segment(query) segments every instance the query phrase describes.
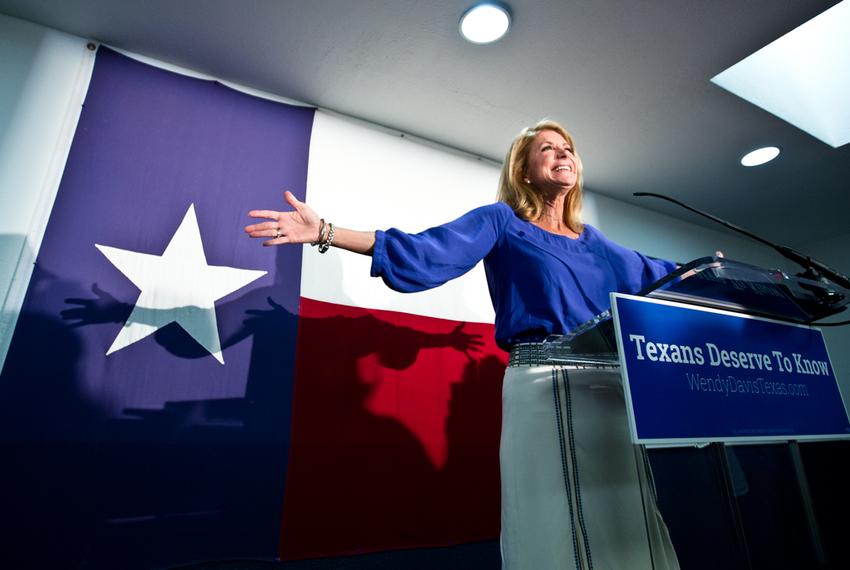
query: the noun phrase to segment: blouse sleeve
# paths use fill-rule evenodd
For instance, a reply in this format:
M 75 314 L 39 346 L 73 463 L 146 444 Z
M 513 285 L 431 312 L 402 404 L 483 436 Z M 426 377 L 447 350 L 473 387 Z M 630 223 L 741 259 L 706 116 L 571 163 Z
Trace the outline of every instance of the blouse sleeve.
M 627 293 L 636 293 L 652 283 L 665 276 L 677 268 L 677 263 L 661 259 L 652 259 L 641 253 L 621 246 L 610 240 L 594 228 L 608 258 L 615 275 L 618 287 L 618 292 Z
M 417 234 L 408 234 L 394 228 L 384 231 L 377 231 L 370 274 L 374 277 L 380 276 L 388 287 L 401 292 L 414 292 L 436 287 L 469 271 L 490 252 L 500 237 L 506 215 L 513 215 L 509 207 L 504 204 L 495 204 L 478 208 L 449 223 L 429 229 Z

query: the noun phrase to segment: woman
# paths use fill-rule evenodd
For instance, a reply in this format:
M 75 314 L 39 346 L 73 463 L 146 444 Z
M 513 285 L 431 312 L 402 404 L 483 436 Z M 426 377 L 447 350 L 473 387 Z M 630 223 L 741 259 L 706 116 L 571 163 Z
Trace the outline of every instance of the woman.
M 396 291 L 411 292 L 435 287 L 468 271 L 483 259 L 496 317 L 496 343 L 512 353 L 503 386 L 503 416 L 500 452 L 502 491 L 502 556 L 506 569 L 589 568 L 678 568 L 669 537 L 657 511 L 643 450 L 630 444 L 623 400 L 616 371 L 582 372 L 542 365 L 534 355 L 539 343 L 551 334 L 565 334 L 610 307 L 609 291 L 634 293 L 676 268 L 674 263 L 653 260 L 608 241 L 598 230 L 581 222 L 582 166 L 570 135 L 556 122 L 543 121 L 517 135 L 502 166 L 498 203 L 477 208 L 453 222 L 412 235 L 397 230 L 358 232 L 327 224 L 288 191 L 285 198 L 295 211 L 252 210 L 249 216 L 271 220 L 245 227 L 251 237 L 268 239 L 262 244 L 311 243 L 326 251 L 331 245 L 373 257 L 371 272 Z

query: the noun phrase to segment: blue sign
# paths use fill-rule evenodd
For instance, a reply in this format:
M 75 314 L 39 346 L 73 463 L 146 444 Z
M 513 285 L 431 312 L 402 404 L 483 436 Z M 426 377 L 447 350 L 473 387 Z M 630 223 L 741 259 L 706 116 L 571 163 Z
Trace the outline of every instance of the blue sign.
M 694 443 L 716 441 L 757 441 L 850 438 L 850 425 L 821 331 L 813 328 L 683 304 L 612 293 L 612 304 L 621 365 L 633 438 L 636 443 Z

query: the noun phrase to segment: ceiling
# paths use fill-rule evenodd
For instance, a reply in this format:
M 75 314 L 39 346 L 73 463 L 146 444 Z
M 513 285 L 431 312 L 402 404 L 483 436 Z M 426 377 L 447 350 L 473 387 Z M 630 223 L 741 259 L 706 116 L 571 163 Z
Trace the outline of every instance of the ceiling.
M 0 12 L 323 108 L 340 112 L 500 162 L 512 137 L 523 127 L 547 116 L 563 123 L 574 135 L 585 166 L 585 184 L 589 190 L 700 223 L 697 217 L 658 200 L 631 197 L 637 191 L 664 193 L 788 245 L 796 246 L 848 233 L 850 146 L 833 148 L 709 82 L 712 76 L 837 3 L 820 1 L 724 0 L 682 2 L 678 0 L 509 0 L 514 18 L 511 32 L 497 43 L 482 47 L 464 42 L 457 32 L 459 18 L 474 0 L 148 0 L 141 2 L 106 0 L 0 0 Z M 743 153 L 766 144 L 778 145 L 784 152 L 768 165 L 747 169 L 738 164 Z

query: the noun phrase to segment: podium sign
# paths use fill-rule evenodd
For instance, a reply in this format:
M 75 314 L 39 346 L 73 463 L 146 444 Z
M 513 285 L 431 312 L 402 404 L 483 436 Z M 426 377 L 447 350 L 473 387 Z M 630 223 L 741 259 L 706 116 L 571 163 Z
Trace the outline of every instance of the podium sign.
M 633 441 L 644 444 L 826 439 L 850 437 L 850 425 L 821 331 L 810 327 L 673 302 L 612 293 L 611 298 L 619 354 Z

